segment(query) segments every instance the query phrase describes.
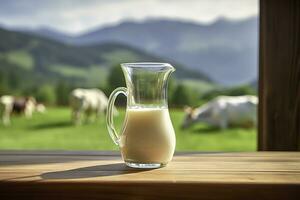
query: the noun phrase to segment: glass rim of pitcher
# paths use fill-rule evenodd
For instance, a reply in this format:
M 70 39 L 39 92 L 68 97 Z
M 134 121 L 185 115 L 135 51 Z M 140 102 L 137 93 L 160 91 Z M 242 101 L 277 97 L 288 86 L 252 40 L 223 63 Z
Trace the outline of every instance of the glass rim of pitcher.
M 133 68 L 141 68 L 145 69 L 154 68 L 164 68 L 168 69 L 175 70 L 175 69 L 172 65 L 168 63 L 154 62 L 134 62 L 130 63 L 121 63 L 121 66 Z

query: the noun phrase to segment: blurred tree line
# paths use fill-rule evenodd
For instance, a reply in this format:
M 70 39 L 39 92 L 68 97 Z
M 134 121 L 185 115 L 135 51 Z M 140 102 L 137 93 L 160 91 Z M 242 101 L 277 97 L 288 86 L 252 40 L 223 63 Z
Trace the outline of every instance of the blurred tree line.
M 70 92 L 74 89 L 80 87 L 84 87 L 62 79 L 50 82 L 43 82 L 42 78 L 39 80 L 32 80 L 27 76 L 28 83 L 24 83 L 24 74 L 20 73 L 16 73 L 9 71 L 0 71 L 0 95 L 8 94 L 18 96 L 34 96 L 38 102 L 42 102 L 48 105 L 55 105 L 64 106 L 68 105 Z M 186 105 L 196 107 L 220 95 L 236 96 L 249 94 L 250 95 L 256 95 L 257 91 L 252 87 L 248 85 L 244 85 L 230 88 L 217 87 L 204 93 L 197 91 L 193 88 L 185 84 L 180 80 L 176 80 L 175 78 L 171 78 L 168 83 L 168 102 L 170 107 L 176 107 L 180 108 Z M 97 86 L 108 96 L 116 87 L 125 86 L 125 81 L 123 73 L 119 65 L 111 67 L 107 80 L 107 84 L 105 85 Z M 117 100 L 117 105 L 125 105 L 127 99 L 121 95 Z

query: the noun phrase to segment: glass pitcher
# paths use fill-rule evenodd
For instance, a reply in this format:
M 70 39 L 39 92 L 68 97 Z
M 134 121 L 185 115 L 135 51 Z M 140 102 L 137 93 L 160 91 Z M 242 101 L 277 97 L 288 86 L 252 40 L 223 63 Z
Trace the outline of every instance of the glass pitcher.
M 123 87 L 116 88 L 111 94 L 108 101 L 107 120 L 107 127 L 110 135 L 115 144 L 119 146 L 123 159 L 128 167 L 141 168 L 156 168 L 165 166 L 172 158 L 174 153 L 176 140 L 174 131 L 168 110 L 167 97 L 167 85 L 170 74 L 176 70 L 168 63 L 125 63 L 121 65 L 125 78 L 127 88 Z M 116 131 L 113 124 L 113 113 L 114 103 L 118 94 L 124 94 L 127 98 L 127 104 L 125 120 L 119 136 Z

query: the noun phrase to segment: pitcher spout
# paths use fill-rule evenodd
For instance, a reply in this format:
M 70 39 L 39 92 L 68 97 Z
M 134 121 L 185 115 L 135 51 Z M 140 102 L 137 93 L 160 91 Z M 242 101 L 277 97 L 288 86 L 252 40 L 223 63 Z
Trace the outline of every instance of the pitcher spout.
M 171 65 L 169 64 L 165 67 L 167 67 L 167 73 L 166 71 L 167 80 L 168 80 L 171 74 L 177 70 Z

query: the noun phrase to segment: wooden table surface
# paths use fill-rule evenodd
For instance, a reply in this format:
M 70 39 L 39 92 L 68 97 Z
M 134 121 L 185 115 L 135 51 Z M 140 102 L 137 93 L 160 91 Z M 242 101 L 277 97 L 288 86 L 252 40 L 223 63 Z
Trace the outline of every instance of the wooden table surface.
M 141 170 L 125 167 L 118 152 L 66 151 L 0 151 L 0 199 L 102 199 L 229 199 L 300 199 L 300 152 L 263 152 L 241 153 L 177 153 L 170 164 L 166 167 L 152 170 Z

